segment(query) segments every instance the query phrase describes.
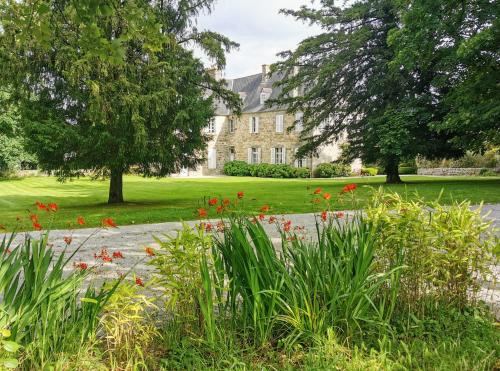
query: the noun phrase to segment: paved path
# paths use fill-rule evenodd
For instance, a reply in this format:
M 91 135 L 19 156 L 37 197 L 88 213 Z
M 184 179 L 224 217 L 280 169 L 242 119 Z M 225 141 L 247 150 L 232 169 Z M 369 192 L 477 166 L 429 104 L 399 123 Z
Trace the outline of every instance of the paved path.
M 122 226 L 118 228 L 101 230 L 91 229 L 81 229 L 73 231 L 57 230 L 50 232 L 50 242 L 56 251 L 62 251 L 65 245 L 64 238 L 71 236 L 73 240 L 69 250 L 85 241 L 84 246 L 73 259 L 75 263 L 84 262 L 91 266 L 96 265 L 95 253 L 107 248 L 109 255 L 116 251 L 120 251 L 125 259 L 114 259 L 112 263 L 101 264 L 97 270 L 97 276 L 99 281 L 104 278 L 116 277 L 121 273 L 128 272 L 133 265 L 137 276 L 147 277 L 152 268 L 146 265 L 147 259 L 144 249 L 148 246 L 153 247 L 157 246 L 153 237 L 155 236 L 165 240 L 166 235 L 172 235 L 183 226 L 180 222 L 170 222 L 155 224 Z M 496 314 L 500 316 L 500 283 L 485 283 L 482 296 L 495 307 Z M 314 234 L 315 228 L 315 219 L 313 214 L 296 214 L 284 216 L 287 220 L 291 220 L 293 226 L 304 226 L 306 231 Z M 484 214 L 488 214 L 488 218 L 492 220 L 496 228 L 500 231 L 500 204 L 496 205 L 484 205 L 483 210 Z M 278 238 L 279 236 L 274 225 L 263 224 L 272 238 Z M 500 266 L 495 266 L 495 276 L 500 278 Z M 193 225 L 198 222 L 189 222 L 188 224 Z M 38 231 L 29 233 L 37 235 Z

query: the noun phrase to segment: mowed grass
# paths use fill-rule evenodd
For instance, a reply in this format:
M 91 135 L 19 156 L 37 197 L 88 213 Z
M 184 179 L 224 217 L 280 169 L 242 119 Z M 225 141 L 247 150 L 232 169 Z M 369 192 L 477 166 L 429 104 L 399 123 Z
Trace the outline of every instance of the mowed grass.
M 124 181 L 124 195 L 127 203 L 119 205 L 106 205 L 109 181 L 94 181 L 84 178 L 60 183 L 53 177 L 32 177 L 20 179 L 0 181 L 0 224 L 10 231 L 16 228 L 20 230 L 30 229 L 29 212 L 35 210 L 34 201 L 58 203 L 60 210 L 51 220 L 45 213 L 40 214 L 40 221 L 44 228 L 58 228 L 77 227 L 74 222 L 79 215 L 86 219 L 86 227 L 99 226 L 103 218 L 111 217 L 120 225 L 138 224 L 197 219 L 196 209 L 205 206 L 207 197 L 229 198 L 234 199 L 239 191 L 245 192 L 245 196 L 239 207 L 249 212 L 257 212 L 262 205 L 269 204 L 273 214 L 306 213 L 316 211 L 311 203 L 313 190 L 319 187 L 335 196 L 346 183 L 358 183 L 356 195 L 360 201 L 358 207 L 362 207 L 369 196 L 372 187 L 381 187 L 414 197 L 415 192 L 429 200 L 437 198 L 443 189 L 442 201 L 449 204 L 453 200 L 470 200 L 473 204 L 486 203 L 500 203 L 500 177 L 430 177 L 408 176 L 404 177 L 405 184 L 397 185 L 384 185 L 385 177 L 337 179 L 295 179 L 289 180 L 233 177 L 204 179 L 181 179 L 177 178 L 155 179 L 147 179 L 136 176 L 125 176 Z M 335 210 L 352 209 L 351 201 L 334 201 Z M 211 215 L 216 216 L 213 209 Z

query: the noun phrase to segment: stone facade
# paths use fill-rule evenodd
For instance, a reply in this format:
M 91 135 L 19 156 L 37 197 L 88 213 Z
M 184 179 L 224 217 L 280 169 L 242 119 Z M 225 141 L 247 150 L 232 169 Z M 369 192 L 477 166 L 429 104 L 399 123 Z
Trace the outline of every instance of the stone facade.
M 320 163 L 335 161 L 341 153 L 338 143 L 326 145 L 318 151 L 317 157 L 303 159 L 297 159 L 295 155 L 296 151 L 300 146 L 300 128 L 292 128 L 298 117 L 286 113 L 283 108 L 270 108 L 265 105 L 267 99 L 276 97 L 280 92 L 272 84 L 280 78 L 275 75 L 269 76 L 269 66 L 263 65 L 262 73 L 233 80 L 227 80 L 228 86 L 235 92 L 239 94 L 243 102 L 243 114 L 238 117 L 233 116 L 229 110 L 220 103 L 217 107 L 217 115 L 207 128 L 207 132 L 212 138 L 208 144 L 208 149 L 205 155 L 206 160 L 199 168 L 182 171 L 180 175 L 187 176 L 201 176 L 222 175 L 225 162 L 233 160 L 238 160 L 250 163 L 283 163 L 298 167 L 314 168 Z M 353 165 L 353 172 L 362 165 L 357 160 Z M 220 77 L 220 73 L 214 70 L 214 77 Z

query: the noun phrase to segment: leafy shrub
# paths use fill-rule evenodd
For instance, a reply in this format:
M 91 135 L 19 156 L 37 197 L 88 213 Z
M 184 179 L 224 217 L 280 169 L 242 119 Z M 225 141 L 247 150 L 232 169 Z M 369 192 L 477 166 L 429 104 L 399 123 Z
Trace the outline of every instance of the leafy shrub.
M 484 154 L 480 154 L 468 151 L 461 158 L 453 159 L 435 159 L 431 160 L 420 156 L 416 157 L 416 162 L 419 168 L 493 168 L 500 167 L 500 149 L 496 147 L 488 149 Z
M 463 307 L 476 299 L 479 288 L 478 279 L 485 279 L 489 275 L 492 262 L 492 252 L 497 241 L 490 223 L 481 217 L 480 209 L 471 210 L 468 202 L 455 203 L 450 206 L 444 206 L 436 202 L 426 203 L 422 200 L 407 200 L 398 194 L 386 193 L 380 190 L 365 210 L 367 220 L 379 228 L 380 232 L 377 239 L 380 271 L 385 272 L 393 267 L 402 265 L 406 267 L 401 276 L 400 284 L 399 303 L 414 312 L 422 309 L 427 298 Z
M 351 172 L 350 167 L 346 165 L 334 163 L 324 163 L 318 165 L 314 171 L 314 176 L 318 178 L 323 178 L 342 177 L 349 176 Z
M 399 174 L 404 175 L 415 174 L 417 173 L 417 169 L 416 167 L 412 167 L 400 166 L 399 169 Z
M 295 168 L 289 165 L 285 164 L 278 164 L 274 165 L 270 165 L 270 167 L 268 170 L 268 177 L 273 178 L 293 178 L 297 177 L 297 173 Z
M 223 172 L 225 175 L 234 176 L 251 176 L 252 174 L 252 168 L 253 166 L 243 161 L 231 161 L 224 164 Z
M 298 178 L 309 178 L 310 176 L 310 169 L 305 167 L 295 168 L 296 176 Z
M 262 164 L 251 165 L 251 173 L 250 175 L 254 177 L 269 177 L 270 168 L 272 165 L 265 163 L 260 163 Z
M 363 167 L 361 170 L 361 175 L 364 176 L 375 176 L 377 175 L 379 171 L 378 168 L 374 167 Z

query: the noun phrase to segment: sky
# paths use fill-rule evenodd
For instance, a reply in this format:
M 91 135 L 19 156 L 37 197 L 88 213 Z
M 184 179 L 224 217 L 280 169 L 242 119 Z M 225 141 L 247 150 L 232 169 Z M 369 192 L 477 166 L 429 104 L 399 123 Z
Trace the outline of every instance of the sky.
M 279 14 L 281 8 L 297 9 L 302 5 L 309 5 L 311 0 L 218 0 L 211 15 L 201 15 L 198 21 L 198 28 L 219 32 L 240 44 L 239 50 L 235 50 L 227 56 L 227 66 L 223 77 L 232 78 L 260 73 L 262 64 L 272 64 L 278 60 L 276 54 L 282 51 L 295 49 L 299 42 L 305 38 L 319 33 L 320 29 L 298 21 L 291 17 Z M 210 65 L 206 58 L 202 58 L 207 65 Z

